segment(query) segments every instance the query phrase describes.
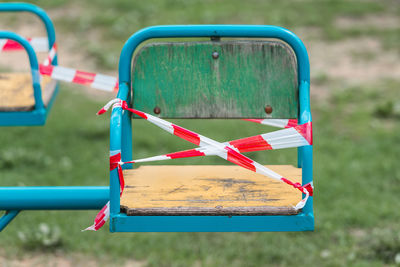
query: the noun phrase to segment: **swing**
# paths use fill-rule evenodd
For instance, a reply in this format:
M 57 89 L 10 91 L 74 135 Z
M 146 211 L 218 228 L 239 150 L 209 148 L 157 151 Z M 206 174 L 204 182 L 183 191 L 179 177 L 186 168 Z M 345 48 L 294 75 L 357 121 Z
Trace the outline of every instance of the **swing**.
M 44 125 L 48 114 L 58 91 L 58 83 L 47 76 L 39 77 L 39 64 L 33 46 L 25 39 L 15 33 L 4 31 L 0 31 L 0 42 L 3 49 L 7 41 L 13 43 L 14 46 L 20 44 L 26 51 L 29 58 L 31 73 L 0 73 L 0 85 L 1 89 L 0 98 L 0 126 L 21 126 Z M 23 3 L 2 3 L 0 6 L 0 12 L 29 12 L 38 16 L 43 22 L 46 28 L 49 49 L 54 47 L 55 43 L 55 33 L 53 24 L 45 11 L 34 5 Z M 57 53 L 54 51 L 53 57 L 50 63 L 57 66 Z
M 292 33 L 282 28 L 270 26 L 222 25 L 191 25 L 187 26 L 159 26 L 146 28 L 132 35 L 122 49 L 119 65 L 119 86 L 118 99 L 107 106 L 113 105 L 110 130 L 110 202 L 99 214 L 95 221 L 95 230 L 105 222 L 96 220 L 110 215 L 110 232 L 249 231 L 308 231 L 314 229 L 313 205 L 311 187 L 306 188 L 312 181 L 312 141 L 298 148 L 298 168 L 289 165 L 264 167 L 243 156 L 240 152 L 262 150 L 254 138 L 224 143 L 219 143 L 176 125 L 171 124 L 158 118 L 248 118 L 259 122 L 265 119 L 298 119 L 299 125 L 311 127 L 311 116 L 309 104 L 309 63 L 306 50 L 301 40 Z M 143 166 L 132 170 L 132 162 L 149 161 L 155 158 L 132 161 L 132 131 L 131 118 L 143 117 L 161 128 L 201 147 L 189 151 L 162 155 L 157 159 L 179 157 L 183 152 L 186 156 L 219 155 L 224 152 L 227 160 L 240 166 Z M 147 44 L 137 49 L 144 41 L 153 38 L 171 38 L 212 37 L 210 42 L 164 42 Z M 241 167 L 268 174 L 285 183 L 273 182 L 263 175 L 249 171 Z M 223 144 L 229 144 L 229 148 L 220 147 L 217 152 L 212 149 Z M 247 40 L 221 40 L 221 38 L 246 38 Z M 273 38 L 281 41 L 261 40 L 255 39 Z M 300 200 L 302 208 L 293 208 Z M 254 147 L 248 148 L 248 140 Z M 296 132 L 297 128 L 285 129 Z M 272 135 L 261 135 L 265 139 Z M 133 70 L 131 64 L 134 53 Z M 286 183 L 296 188 L 287 187 Z

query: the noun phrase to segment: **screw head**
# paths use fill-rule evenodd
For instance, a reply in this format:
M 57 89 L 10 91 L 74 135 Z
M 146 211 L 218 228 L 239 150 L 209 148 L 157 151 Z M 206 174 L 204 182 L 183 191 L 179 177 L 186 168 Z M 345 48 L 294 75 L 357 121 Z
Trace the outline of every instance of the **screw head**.
M 214 59 L 218 59 L 219 55 L 219 53 L 215 51 L 212 53 L 212 58 Z
M 268 114 L 271 114 L 273 110 L 271 106 L 269 105 L 267 105 L 264 110 L 266 110 L 264 111 Z
M 160 114 L 161 112 L 161 110 L 157 105 L 153 110 L 155 114 Z

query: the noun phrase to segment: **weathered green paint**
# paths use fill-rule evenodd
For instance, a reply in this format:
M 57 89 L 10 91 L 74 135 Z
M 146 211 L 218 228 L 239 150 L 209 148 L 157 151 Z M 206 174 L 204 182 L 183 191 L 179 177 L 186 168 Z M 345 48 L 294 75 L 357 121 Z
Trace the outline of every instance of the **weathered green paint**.
M 133 106 L 147 113 L 154 114 L 154 108 L 159 107 L 163 118 L 298 118 L 298 90 L 296 60 L 291 50 L 284 43 L 272 41 L 214 41 L 212 42 L 183 42 L 155 43 L 144 46 L 137 54 L 134 61 L 133 80 Z M 264 112 L 267 105 L 272 105 L 273 111 L 269 116 Z M 218 53 L 218 58 L 212 58 L 213 51 Z

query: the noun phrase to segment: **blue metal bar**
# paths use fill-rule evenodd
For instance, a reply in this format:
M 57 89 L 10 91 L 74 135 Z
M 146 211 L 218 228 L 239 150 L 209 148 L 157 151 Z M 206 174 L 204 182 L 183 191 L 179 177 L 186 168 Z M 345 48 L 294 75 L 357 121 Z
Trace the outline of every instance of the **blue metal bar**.
M 112 110 L 110 122 L 111 127 L 110 132 L 110 156 L 121 152 L 122 124 L 122 108 L 116 108 Z M 110 214 L 116 214 L 120 212 L 120 201 L 118 171 L 115 169 L 110 172 Z M 119 91 L 120 93 L 121 89 L 120 87 Z
M 310 108 L 310 91 L 309 82 L 305 81 L 301 81 L 299 89 L 299 100 L 300 106 L 299 123 L 301 124 L 312 121 L 311 113 Z M 313 181 L 313 146 L 312 145 L 308 146 L 299 148 L 300 159 L 302 170 L 302 185 L 309 183 Z M 313 197 L 310 197 L 306 204 L 306 205 L 303 209 L 303 213 L 309 214 L 308 213 L 312 214 L 313 210 Z
M 0 126 L 33 126 L 44 125 L 46 121 L 47 114 L 46 109 L 42 109 L 38 110 L 27 111 L 15 112 L 0 112 Z
M 9 211 L 5 211 L 7 212 L 0 218 L 0 233 L 17 215 L 19 214 L 19 210 L 13 210 Z
M 314 219 L 312 215 L 307 215 L 303 214 L 287 216 L 200 216 L 128 216 L 124 214 L 119 214 L 112 217 L 110 223 L 110 231 L 113 232 L 247 232 L 270 231 L 280 232 L 285 231 L 312 231 L 314 228 Z
M 122 161 L 128 161 L 132 160 L 132 113 L 128 112 L 123 112 L 122 119 L 122 149 Z M 131 106 L 131 98 L 132 98 L 130 89 L 129 91 L 128 89 L 127 104 Z M 123 168 L 126 169 L 130 169 L 133 167 L 132 164 L 124 164 Z M 129 85 L 126 86 L 129 88 Z
M 47 32 L 48 38 L 49 49 L 51 49 L 56 40 L 55 30 L 52 22 L 50 18 L 46 13 L 44 10 L 39 7 L 32 4 L 24 3 L 1 3 L 0 6 L 0 12 L 28 12 L 32 13 L 36 15 L 41 19 L 45 26 Z M 53 61 L 53 65 L 57 65 L 57 53 Z
M 17 42 L 22 46 L 23 46 L 26 51 L 28 55 L 31 69 L 33 89 L 34 91 L 35 105 L 35 109 L 37 110 L 44 109 L 44 105 L 42 99 L 40 83 L 39 68 L 38 61 L 35 53 L 32 47 L 26 39 L 12 32 L 4 31 L 0 31 L 0 39 L 9 39 L 13 40 Z
M 125 141 L 128 136 L 126 131 L 124 135 L 123 133 L 123 127 L 122 123 L 126 121 L 126 116 L 123 120 L 123 112 L 121 108 L 116 108 L 112 110 L 110 122 L 110 154 L 121 153 L 126 157 L 125 148 L 131 151 L 133 147 L 124 148 L 123 154 L 122 151 L 122 140 L 123 136 L 124 136 Z M 120 211 L 120 203 L 119 182 L 117 170 L 110 171 L 110 214 L 118 214 Z M 125 83 L 120 83 L 118 92 L 117 97 L 124 100 L 129 100 L 130 91 L 129 84 Z M 124 126 L 125 128 L 128 126 L 132 125 L 130 124 Z M 131 128 L 129 131 L 131 132 Z
M 75 210 L 98 209 L 102 208 L 109 199 L 109 187 L 104 186 L 80 187 L 74 187 L 56 186 L 54 187 L 0 187 L 0 210 Z

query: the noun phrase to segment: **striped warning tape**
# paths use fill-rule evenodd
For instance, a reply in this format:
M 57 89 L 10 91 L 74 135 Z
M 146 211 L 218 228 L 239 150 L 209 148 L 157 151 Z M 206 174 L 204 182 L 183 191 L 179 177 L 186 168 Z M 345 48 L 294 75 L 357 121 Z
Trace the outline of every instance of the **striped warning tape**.
M 249 152 L 265 150 L 271 150 L 298 147 L 312 145 L 312 124 L 310 123 L 299 125 L 295 127 L 272 132 L 245 138 L 235 140 L 223 143 L 224 145 L 229 146 L 239 152 Z M 202 147 L 167 154 L 135 160 L 128 163 L 138 163 L 182 158 L 215 155 L 216 153 L 214 147 L 210 146 L 200 146 Z
M 56 43 L 54 43 L 48 54 L 48 55 L 45 60 L 43 64 L 44 65 L 46 66 L 52 64 L 52 63 L 54 59 L 57 54 L 57 47 Z
M 56 80 L 78 84 L 87 85 L 93 88 L 105 91 L 112 92 L 118 90 L 118 79 L 111 76 L 82 71 L 70 68 L 63 67 L 59 66 L 55 66 L 51 65 L 54 59 L 57 54 L 57 46 L 55 43 L 50 50 L 43 64 L 39 64 L 39 70 L 41 75 L 51 76 L 50 77 Z
M 116 153 L 111 153 L 110 151 L 110 171 L 117 169 L 118 171 L 118 175 L 120 183 L 120 196 L 122 195 L 124 188 L 124 182 L 122 168 L 121 159 L 121 155 L 120 151 L 116 151 Z M 93 230 L 91 231 L 96 231 L 100 229 L 105 223 L 108 220 L 110 212 L 109 209 L 110 202 L 108 201 L 106 204 L 95 217 L 93 225 L 90 226 L 83 230 L 81 231 Z
M 84 231 L 90 230 L 95 231 L 99 230 L 105 223 L 108 219 L 110 214 L 109 209 L 110 203 L 109 200 L 106 204 L 100 211 L 96 216 L 94 220 L 94 224 L 90 226 L 83 230 Z
M 168 132 L 201 147 L 197 149 L 184 151 L 143 159 L 121 162 L 120 152 L 117 157 L 110 157 L 110 170 L 117 168 L 121 186 L 120 191 L 122 195 L 123 189 L 123 175 L 121 165 L 130 163 L 134 163 L 147 161 L 171 159 L 181 157 L 203 156 L 216 155 L 239 166 L 264 175 L 271 178 L 288 184 L 302 192 L 305 196 L 294 208 L 297 210 L 303 208 L 309 197 L 313 195 L 313 187 L 311 183 L 303 186 L 299 183 L 294 183 L 286 178 L 255 161 L 243 155 L 238 147 L 245 145 L 242 150 L 245 152 L 252 150 L 248 150 L 247 144 L 251 144 L 257 150 L 272 149 L 271 145 L 265 145 L 267 142 L 262 135 L 237 140 L 225 143 L 221 143 L 164 120 L 134 109 L 129 108 L 126 102 L 119 99 L 114 99 L 105 105 L 97 114 L 99 115 L 105 113 L 111 106 L 118 107 L 131 112 L 143 118 L 162 129 Z M 287 135 L 290 143 L 292 143 L 294 137 L 299 136 L 304 139 L 297 146 L 312 144 L 312 125 L 310 121 L 308 123 L 284 130 L 273 132 L 277 138 L 285 139 Z M 103 220 L 95 220 L 94 225 L 85 230 L 97 230 L 106 222 Z M 272 140 L 269 135 L 268 140 Z M 276 136 L 276 132 L 281 132 L 277 135 Z
M 114 77 L 106 75 L 99 74 L 87 72 L 65 67 L 49 65 L 40 64 L 39 67 L 40 74 L 48 76 L 56 80 L 78 84 L 87 85 L 93 88 L 109 92 L 118 91 L 118 79 Z
M 298 125 L 298 120 L 296 119 L 242 119 L 244 120 L 253 122 L 261 124 L 268 125 L 281 128 L 289 128 L 294 127 Z
M 95 89 L 111 92 L 118 91 L 118 79 L 114 77 L 106 75 L 87 72 L 65 67 L 51 65 L 52 62 L 57 54 L 57 46 L 55 43 L 50 50 L 43 64 L 39 64 L 39 71 L 41 75 L 46 75 L 56 80 L 78 84 L 87 85 Z M 44 52 L 48 51 L 48 42 L 47 38 L 28 38 L 28 40 L 35 50 L 37 52 Z M 0 39 L 0 51 L 14 51 L 24 49 L 17 41 L 6 39 Z
M 236 149 L 199 134 L 159 118 L 143 112 L 133 109 L 129 108 L 126 102 L 122 101 L 122 105 L 122 109 L 129 111 L 145 119 L 151 123 L 170 133 L 179 137 L 196 145 L 201 146 L 209 146 L 213 147 L 215 152 L 214 155 L 216 155 L 238 165 L 258 173 L 260 173 L 274 179 L 284 181 L 282 176 L 260 164 L 243 155 Z M 299 205 L 296 207 L 300 208 L 303 206 Z M 121 101 L 121 100 L 117 99 L 117 101 Z
M 36 52 L 47 52 L 49 49 L 48 43 L 48 39 L 45 37 L 38 37 L 36 38 L 27 38 L 28 41 Z M 23 50 L 24 48 L 17 42 L 13 40 L 7 39 L 0 39 L 0 52 L 5 51 L 14 51 Z

